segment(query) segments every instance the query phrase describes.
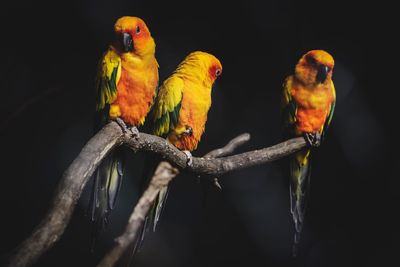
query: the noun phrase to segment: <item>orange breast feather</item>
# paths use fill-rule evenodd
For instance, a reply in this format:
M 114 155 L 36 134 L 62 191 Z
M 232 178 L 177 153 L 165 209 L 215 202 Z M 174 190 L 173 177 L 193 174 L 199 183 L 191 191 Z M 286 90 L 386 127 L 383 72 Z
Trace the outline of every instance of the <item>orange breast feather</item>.
M 150 109 L 154 99 L 158 82 L 158 66 L 155 58 L 152 63 L 141 68 L 135 65 L 127 64 L 122 63 L 122 68 L 121 77 L 117 86 L 117 98 L 111 106 L 110 111 L 116 109 L 120 112 L 116 113 L 122 118 L 124 122 L 130 125 L 139 126 L 143 124 L 146 116 Z
M 323 86 L 318 87 L 311 90 L 299 86 L 292 88 L 292 95 L 295 100 L 297 104 L 297 112 L 296 117 L 297 121 L 296 126 L 296 132 L 299 134 L 307 132 L 323 131 L 322 130 L 330 110 L 334 97 L 332 88 Z

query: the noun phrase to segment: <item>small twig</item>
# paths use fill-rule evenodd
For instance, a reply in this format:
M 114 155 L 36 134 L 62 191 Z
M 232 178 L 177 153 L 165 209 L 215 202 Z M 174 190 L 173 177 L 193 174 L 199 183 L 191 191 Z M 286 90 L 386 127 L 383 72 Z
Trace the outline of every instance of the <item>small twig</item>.
M 148 187 L 140 198 L 133 211 L 123 234 L 116 238 L 114 247 L 109 251 L 98 265 L 98 267 L 107 267 L 114 266 L 123 254 L 127 248 L 136 238 L 139 230 L 144 221 L 149 210 L 157 195 L 162 187 L 168 185 L 169 182 L 179 174 L 179 170 L 171 166 L 168 162 L 162 161 L 158 166 L 152 178 Z M 231 154 L 239 146 L 250 140 L 250 134 L 245 133 L 233 139 L 225 146 L 207 153 L 204 157 L 211 158 L 219 156 Z
M 216 158 L 226 156 L 232 154 L 237 147 L 249 141 L 251 137 L 249 133 L 244 133 L 231 140 L 225 147 L 213 150 L 205 155 L 204 158 Z M 215 176 L 212 180 L 213 185 L 219 190 L 223 190 L 219 182 L 219 178 Z
M 116 146 L 123 144 L 135 151 L 144 151 L 157 153 L 164 156 L 165 160 L 170 162 L 181 168 L 200 174 L 206 174 L 218 176 L 228 172 L 266 163 L 278 159 L 295 152 L 306 146 L 306 143 L 303 137 L 294 138 L 271 147 L 222 158 L 213 159 L 207 158 L 199 158 L 193 157 L 193 164 L 190 166 L 186 166 L 186 155 L 163 139 L 159 137 L 143 133 L 140 133 L 139 137 L 133 138 L 128 134 L 124 134 L 116 122 L 110 122 L 87 143 L 78 156 L 64 173 L 62 178 L 59 183 L 52 201 L 52 205 L 44 218 L 31 235 L 19 246 L 14 254 L 11 258 L 8 266 L 17 267 L 30 266 L 57 241 L 63 233 L 70 219 L 76 203 L 80 196 L 85 185 L 103 158 Z
M 217 158 L 229 155 L 233 153 L 236 148 L 244 144 L 249 141 L 251 137 L 249 133 L 245 133 L 238 136 L 231 140 L 228 144 L 221 148 L 211 151 L 205 155 L 204 154 L 204 158 Z

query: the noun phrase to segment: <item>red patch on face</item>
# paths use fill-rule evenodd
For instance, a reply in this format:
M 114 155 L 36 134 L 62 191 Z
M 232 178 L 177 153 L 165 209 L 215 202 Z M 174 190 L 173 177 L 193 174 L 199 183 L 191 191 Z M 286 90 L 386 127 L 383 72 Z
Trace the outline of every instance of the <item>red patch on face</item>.
M 210 79 L 211 77 L 213 81 L 214 80 L 219 76 L 222 74 L 222 70 L 220 66 L 214 65 L 212 65 L 209 69 L 209 73 Z
M 134 40 L 139 40 L 144 38 L 148 38 L 150 34 L 147 28 L 144 24 L 143 22 L 139 21 L 135 27 L 129 31 L 131 35 Z

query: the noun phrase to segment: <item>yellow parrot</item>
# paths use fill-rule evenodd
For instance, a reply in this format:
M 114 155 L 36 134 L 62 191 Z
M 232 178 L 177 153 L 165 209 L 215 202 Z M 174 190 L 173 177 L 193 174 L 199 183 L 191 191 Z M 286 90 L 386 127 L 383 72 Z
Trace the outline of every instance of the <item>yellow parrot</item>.
M 312 50 L 303 55 L 295 67 L 295 73 L 286 79 L 283 88 L 282 106 L 283 114 L 283 120 L 285 133 L 290 137 L 299 136 L 304 136 L 309 146 L 291 156 L 290 163 L 290 189 L 291 211 L 295 226 L 295 233 L 293 249 L 293 255 L 296 256 L 301 233 L 303 225 L 311 173 L 311 147 L 318 147 L 323 139 L 332 119 L 335 107 L 336 96 L 335 89 L 332 79 L 332 74 L 334 66 L 334 59 L 330 54 L 322 50 Z
M 137 17 L 124 16 L 118 19 L 114 26 L 115 39 L 103 56 L 100 61 L 97 79 L 97 95 L 95 128 L 96 132 L 110 120 L 116 120 L 125 131 L 130 130 L 134 134 L 138 134 L 137 126 L 142 125 L 153 104 L 158 83 L 158 65 L 155 55 L 155 43 L 148 28 L 143 20 Z M 90 206 L 90 216 L 94 226 L 93 242 L 100 231 L 104 228 L 108 221 L 109 214 L 115 205 L 122 180 L 124 165 L 124 151 L 120 148 L 116 148 L 101 164 L 95 173 Z
M 187 164 L 191 165 L 192 161 L 192 157 L 190 152 L 196 149 L 205 130 L 205 126 L 208 112 L 211 106 L 211 99 L 212 87 L 217 78 L 222 74 L 222 66 L 219 60 L 214 56 L 205 52 L 196 51 L 189 54 L 179 65 L 172 75 L 164 81 L 160 88 L 154 104 L 152 115 L 153 121 L 153 134 L 164 137 L 172 144 L 182 151 L 184 151 L 188 158 Z M 144 233 L 148 228 L 152 228 L 154 232 L 169 190 L 167 186 L 161 189 L 155 202 L 146 219 L 141 238 L 143 240 Z

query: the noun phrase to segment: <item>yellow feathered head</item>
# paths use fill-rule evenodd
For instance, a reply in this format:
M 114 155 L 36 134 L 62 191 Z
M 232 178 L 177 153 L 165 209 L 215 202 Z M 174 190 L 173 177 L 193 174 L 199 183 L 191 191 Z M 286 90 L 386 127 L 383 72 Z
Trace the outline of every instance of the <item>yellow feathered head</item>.
M 222 74 L 222 65 L 220 61 L 213 55 L 208 53 L 199 51 L 196 51 L 189 54 L 180 64 L 177 68 L 176 73 L 190 79 L 196 79 L 208 83 L 212 85 L 217 78 Z

